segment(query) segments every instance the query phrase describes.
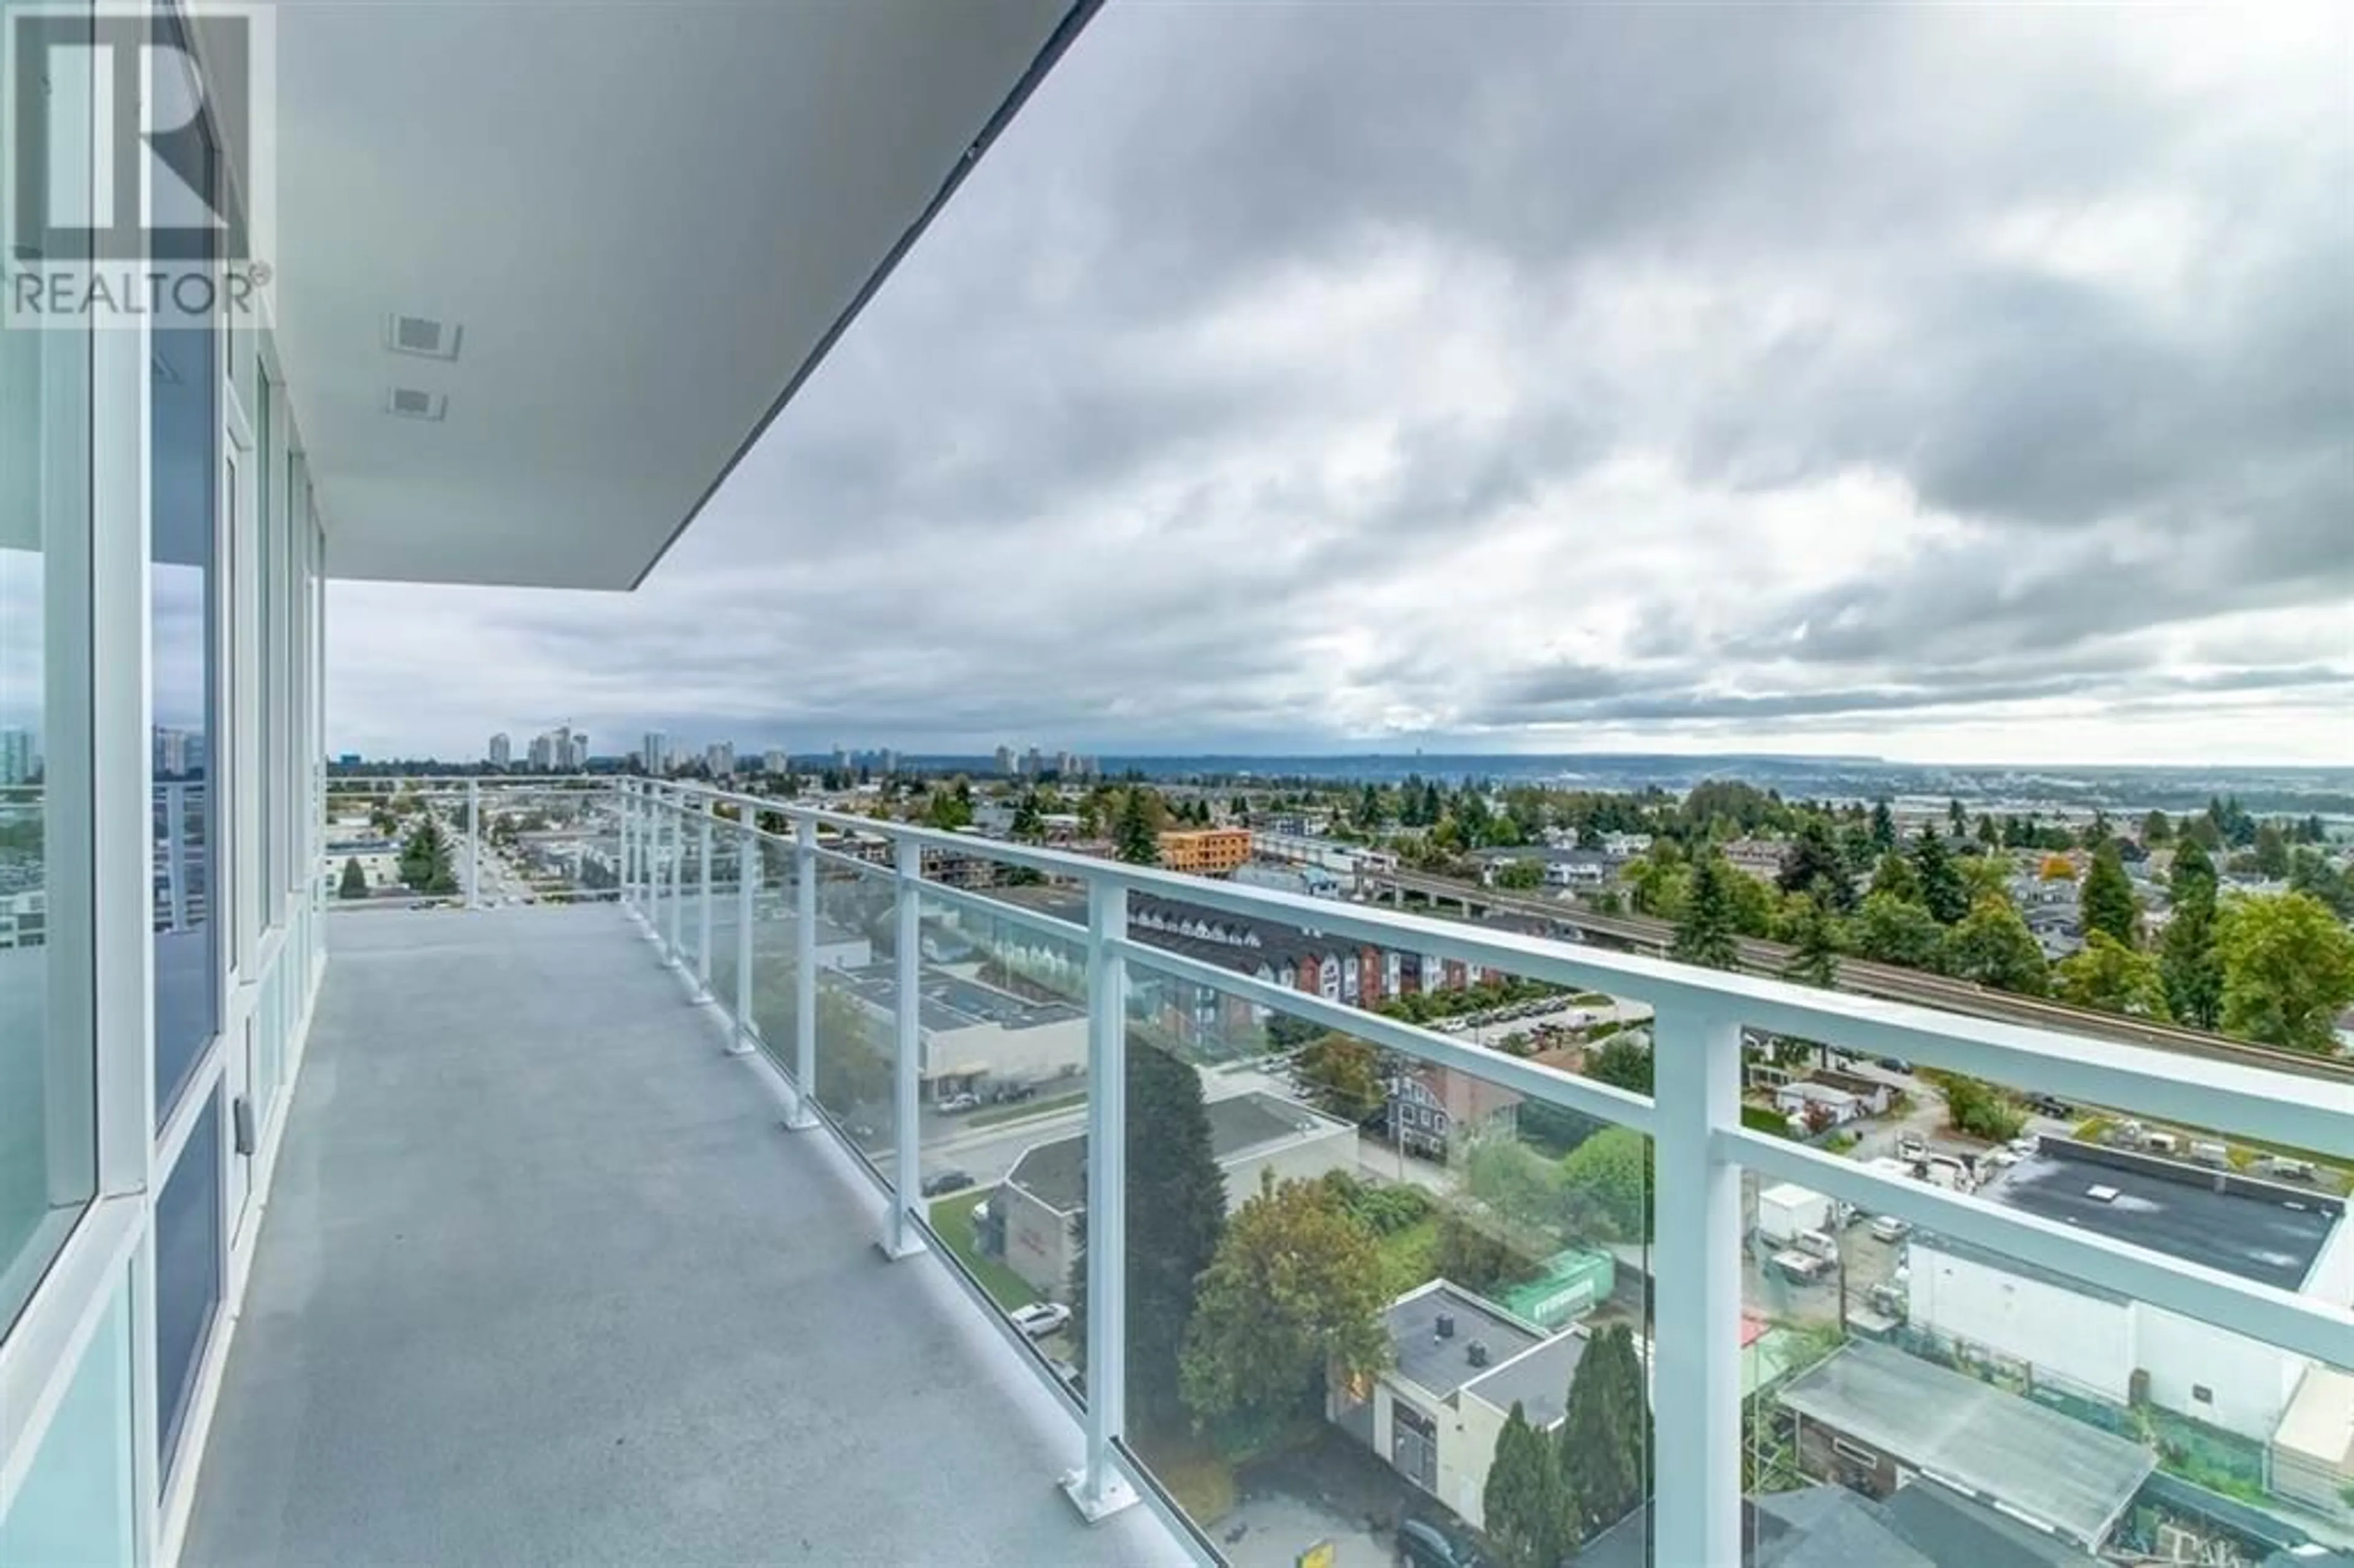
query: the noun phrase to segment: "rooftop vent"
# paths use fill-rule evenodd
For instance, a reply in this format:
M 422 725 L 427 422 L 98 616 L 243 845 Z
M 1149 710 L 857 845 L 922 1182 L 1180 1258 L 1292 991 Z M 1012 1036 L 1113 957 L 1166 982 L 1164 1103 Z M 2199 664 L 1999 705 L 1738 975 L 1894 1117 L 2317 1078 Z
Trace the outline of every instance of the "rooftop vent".
M 446 417 L 447 395 L 407 387 L 391 387 L 387 392 L 386 411 L 393 416 L 438 423 Z
M 1483 1340 L 1472 1340 L 1468 1346 L 1468 1357 L 1469 1365 L 1475 1368 L 1485 1368 L 1490 1362 L 1490 1349 Z
M 449 361 L 457 359 L 463 330 L 459 325 L 427 317 L 395 313 L 385 318 L 385 346 L 389 352 Z
M 2113 1186 L 2103 1184 L 2097 1184 L 2087 1188 L 2087 1196 L 2094 1201 L 2102 1203 L 2109 1203 L 2115 1202 L 2120 1195 L 2120 1190 Z
M 1441 1340 L 1453 1339 L 1456 1330 L 1456 1321 L 1452 1313 L 1443 1311 L 1437 1314 L 1434 1322 L 1434 1334 L 1436 1339 Z

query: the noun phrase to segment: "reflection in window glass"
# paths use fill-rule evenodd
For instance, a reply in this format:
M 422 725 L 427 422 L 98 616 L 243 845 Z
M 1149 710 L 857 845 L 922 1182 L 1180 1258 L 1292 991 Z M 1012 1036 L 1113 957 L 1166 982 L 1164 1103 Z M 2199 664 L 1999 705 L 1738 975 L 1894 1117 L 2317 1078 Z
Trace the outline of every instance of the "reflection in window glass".
M 219 1101 L 217 1091 L 205 1107 L 157 1201 L 154 1213 L 156 1368 L 162 1455 L 169 1461 L 183 1421 L 194 1376 L 220 1296 L 220 1151 Z
M 217 969 L 213 851 L 217 826 L 211 608 L 215 543 L 215 467 L 218 426 L 215 338 L 204 329 L 158 329 L 152 334 L 152 535 L 153 744 L 155 907 L 155 1063 L 157 1115 L 164 1117 L 217 1024 Z
M 0 331 L 0 1331 L 12 1321 L 94 1188 L 94 1047 L 90 1017 L 86 748 L 75 741 L 88 722 L 87 612 L 90 339 L 85 332 Z M 24 88 L 51 101 L 45 124 L 70 119 L 69 101 L 88 94 L 61 75 Z M 33 161 L 47 176 L 87 156 L 87 119 L 81 143 Z

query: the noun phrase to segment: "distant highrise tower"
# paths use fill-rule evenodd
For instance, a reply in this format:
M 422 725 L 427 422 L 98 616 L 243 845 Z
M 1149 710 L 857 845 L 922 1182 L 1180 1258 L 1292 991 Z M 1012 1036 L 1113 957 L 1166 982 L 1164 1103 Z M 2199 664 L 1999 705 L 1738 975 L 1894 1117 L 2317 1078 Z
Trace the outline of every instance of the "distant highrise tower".
M 201 751 L 190 731 L 159 726 L 153 731 L 153 771 L 158 779 L 186 779 L 201 770 Z
M 734 752 L 732 743 L 725 741 L 716 741 L 708 744 L 705 756 L 705 772 L 713 779 L 730 778 L 735 772 Z
M 1025 776 L 1035 778 L 1041 775 L 1044 769 L 1044 757 L 1039 747 L 1033 746 L 1025 751 L 1023 760 L 1022 770 Z
M 644 732 L 639 754 L 640 764 L 647 774 L 659 777 L 666 773 L 668 765 L 668 742 L 666 733 L 657 730 Z
M 845 747 L 837 745 L 833 750 L 832 763 L 834 769 L 838 771 L 847 771 L 850 766 L 849 753 Z
M 567 730 L 566 753 L 563 765 L 569 771 L 586 771 L 588 759 L 588 737 L 586 732 Z
M 493 735 L 488 741 L 487 758 L 492 767 L 503 769 L 509 768 L 512 762 L 512 746 L 510 736 L 502 731 Z
M 534 737 L 528 748 L 528 767 L 536 771 L 553 771 L 559 764 L 559 737 L 555 732 L 545 732 Z
M 791 772 L 790 754 L 782 749 L 768 749 L 762 755 L 762 768 L 765 773 L 774 776 L 782 776 Z
M 994 771 L 1001 776 L 1011 776 L 1014 770 L 1015 754 L 1010 746 L 1001 745 L 996 747 L 994 754 Z
M 896 749 L 885 747 L 879 754 L 877 772 L 885 777 L 896 774 L 899 769 L 899 755 Z
M 0 785 L 21 785 L 30 782 L 37 770 L 37 759 L 35 753 L 32 734 L 27 728 L 0 729 Z

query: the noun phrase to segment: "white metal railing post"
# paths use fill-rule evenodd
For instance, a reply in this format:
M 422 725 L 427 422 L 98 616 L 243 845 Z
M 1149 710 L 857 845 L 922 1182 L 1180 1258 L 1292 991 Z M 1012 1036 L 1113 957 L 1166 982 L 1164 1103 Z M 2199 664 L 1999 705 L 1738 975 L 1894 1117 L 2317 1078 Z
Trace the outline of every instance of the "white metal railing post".
M 482 836 L 480 813 L 480 797 L 478 780 L 470 777 L 466 782 L 465 802 L 466 819 L 466 877 L 464 888 L 464 902 L 466 909 L 474 910 L 480 908 L 479 889 L 479 870 Z
M 1127 891 L 1120 885 L 1089 878 L 1087 952 L 1088 1016 L 1086 1249 L 1087 1285 L 1085 1454 L 1083 1467 L 1064 1478 L 1064 1490 L 1084 1517 L 1095 1521 L 1138 1500 L 1118 1465 L 1116 1446 L 1124 1428 L 1126 1241 L 1126 967 L 1116 944 L 1127 935 Z
M 756 898 L 760 879 L 761 847 L 756 828 L 757 813 L 749 805 L 739 805 L 739 863 L 737 912 L 735 1022 L 731 1048 L 736 1054 L 750 1051 L 757 1028 L 753 1013 Z
M 1713 1151 L 1714 1134 L 1739 1128 L 1741 1048 L 1739 1022 L 1679 1008 L 1659 1011 L 1655 1025 L 1655 1103 L 1653 1286 L 1653 1561 L 1663 1563 L 1740 1562 L 1741 1373 L 1739 1352 L 1742 1284 L 1740 1169 Z
M 920 924 L 921 845 L 917 840 L 902 838 L 896 840 L 895 910 L 896 914 L 894 1086 L 895 1094 L 892 1221 L 882 1245 L 886 1255 L 899 1259 L 925 1250 L 916 1223 L 922 1178 L 919 1171 L 920 1006 Z
M 669 826 L 669 853 L 666 865 L 666 914 L 665 953 L 667 962 L 674 968 L 682 964 L 682 916 L 685 825 L 682 802 L 665 799 L 663 809 Z
M 707 797 L 700 801 L 697 812 L 697 845 L 699 894 L 698 924 L 698 943 L 695 976 L 698 994 L 708 1000 L 710 993 L 715 894 L 713 870 L 715 838 L 716 803 Z
M 815 1111 L 816 1002 L 818 978 L 816 971 L 817 865 L 814 822 L 803 817 L 795 823 L 795 907 L 793 967 L 795 1008 L 793 1074 L 796 1101 L 785 1125 L 793 1130 L 804 1130 L 820 1125 Z
M 617 890 L 620 902 L 623 909 L 634 911 L 636 905 L 634 895 L 633 831 L 634 789 L 631 780 L 624 779 L 616 781 L 618 832 Z

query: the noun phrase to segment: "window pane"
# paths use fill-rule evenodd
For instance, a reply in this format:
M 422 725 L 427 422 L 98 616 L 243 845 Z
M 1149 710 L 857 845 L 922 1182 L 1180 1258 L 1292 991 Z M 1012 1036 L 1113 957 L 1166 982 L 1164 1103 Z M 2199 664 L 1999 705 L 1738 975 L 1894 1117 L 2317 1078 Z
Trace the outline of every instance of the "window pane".
M 216 470 L 218 422 L 214 336 L 202 329 L 158 329 L 153 334 L 151 549 L 155 875 L 155 1062 L 157 1118 L 164 1116 L 205 1044 L 217 1030 L 217 971 L 213 846 L 217 839 L 216 748 L 212 659 Z
M 158 1199 L 155 1213 L 156 1367 L 162 1454 L 168 1470 L 195 1374 L 220 1295 L 220 1155 L 219 1102 L 217 1092 L 206 1106 Z
M 90 1015 L 87 745 L 87 623 L 90 337 L 85 332 L 0 331 L 0 1331 L 13 1319 L 94 1186 L 94 1053 Z M 75 90 L 61 78 L 27 87 L 57 100 Z

